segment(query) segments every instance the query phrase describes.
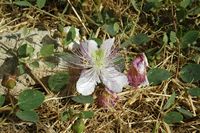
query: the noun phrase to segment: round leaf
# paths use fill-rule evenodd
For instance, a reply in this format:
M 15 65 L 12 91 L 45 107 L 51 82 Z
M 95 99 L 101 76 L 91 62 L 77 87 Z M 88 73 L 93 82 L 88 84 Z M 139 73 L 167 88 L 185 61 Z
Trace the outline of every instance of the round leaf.
M 21 111 L 16 112 L 16 116 L 22 120 L 25 121 L 33 122 L 36 123 L 39 119 L 38 114 L 34 111 L 23 111 L 19 110 Z
M 103 27 L 108 34 L 112 36 L 116 35 L 119 31 L 119 27 L 118 23 L 112 23 L 110 24 L 105 24 Z
M 92 111 L 84 111 L 82 112 L 81 112 L 84 119 L 91 118 L 94 116 L 94 112 Z
M 69 77 L 68 73 L 57 73 L 54 75 L 50 76 L 50 78 L 48 80 L 48 85 L 51 90 L 55 92 L 58 92 L 59 91 L 68 83 Z
M 34 49 L 31 45 L 25 44 L 21 45 L 18 49 L 18 53 L 19 57 L 23 58 L 26 57 L 31 56 L 33 54 L 34 50 Z
M 170 79 L 171 73 L 164 69 L 156 68 L 153 69 L 149 70 L 148 75 L 148 79 L 150 83 L 150 84 L 154 85 L 158 85 L 159 84 L 163 81 L 168 79 L 169 77 Z
M 200 88 L 191 88 L 187 91 L 188 93 L 189 94 L 192 96 L 199 96 L 200 98 Z
M 191 31 L 193 30 L 189 31 L 186 33 L 185 34 L 182 39 L 181 41 L 182 45 L 183 48 L 187 48 L 189 43 L 190 44 L 191 44 L 197 40 L 199 36 L 199 31 Z
M 86 96 L 78 95 L 80 96 L 75 96 L 71 99 L 74 101 L 78 103 L 84 103 L 82 104 L 87 103 L 93 103 L 94 101 L 92 96 Z
M 43 45 L 43 46 L 40 51 L 41 56 L 46 57 L 52 55 L 54 51 L 54 45 L 53 44 L 49 44 L 47 45 Z
M 169 124 L 177 123 L 183 120 L 183 116 L 178 112 L 173 111 L 168 113 L 164 116 L 164 123 L 165 121 L 168 125 Z
M 180 6 L 184 8 L 185 8 L 191 4 L 191 0 L 183 0 L 180 2 Z
M 186 65 L 181 69 L 180 74 L 181 79 L 185 82 L 195 82 L 200 80 L 200 65 L 198 64 L 190 64 Z
M 136 35 L 130 38 L 130 39 L 133 44 L 137 44 L 138 45 L 147 43 L 150 39 L 149 38 L 146 34 L 140 33 Z
M 45 6 L 46 0 L 37 0 L 36 3 L 39 9 L 40 7 L 40 9 L 43 8 Z
M 35 109 L 41 105 L 44 100 L 45 96 L 44 98 L 44 94 L 37 90 L 29 89 L 27 90 L 26 90 L 20 93 L 18 101 L 18 105 L 20 109 L 25 110 L 30 110 Z

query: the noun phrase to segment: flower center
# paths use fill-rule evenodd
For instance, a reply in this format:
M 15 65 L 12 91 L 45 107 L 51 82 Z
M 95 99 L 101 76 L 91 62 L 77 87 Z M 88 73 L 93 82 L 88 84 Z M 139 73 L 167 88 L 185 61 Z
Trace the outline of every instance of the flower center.
M 97 69 L 102 69 L 100 68 L 104 67 L 105 63 L 104 52 L 102 49 L 99 49 L 95 51 L 92 55 L 93 63 L 94 63 L 94 67 Z

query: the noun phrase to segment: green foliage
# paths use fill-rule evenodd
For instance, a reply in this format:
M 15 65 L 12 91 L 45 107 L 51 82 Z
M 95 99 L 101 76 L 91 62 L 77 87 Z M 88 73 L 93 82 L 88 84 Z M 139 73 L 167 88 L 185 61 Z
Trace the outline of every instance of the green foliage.
M 168 37 L 166 33 L 164 33 L 163 38 L 164 45 L 165 44 L 169 43 L 168 42 Z
M 178 112 L 173 111 L 168 113 L 164 116 L 164 123 L 165 121 L 168 125 L 169 124 L 177 123 L 183 120 L 183 116 Z
M 34 111 L 27 110 L 23 111 L 19 110 L 21 111 L 17 111 L 16 114 L 16 116 L 22 120 L 36 123 L 39 119 L 38 114 Z
M 72 100 L 78 103 L 84 103 L 82 104 L 89 103 L 93 103 L 94 101 L 92 96 L 86 96 L 78 95 L 80 96 L 76 96 L 72 97 Z
M 5 100 L 5 96 L 4 95 L 0 95 L 0 107 L 4 104 Z
M 146 34 L 142 33 L 140 33 L 130 38 L 132 43 L 135 44 L 139 45 L 147 43 L 150 39 L 149 38 Z
M 171 77 L 171 73 L 164 69 L 156 68 L 149 70 L 147 76 L 148 74 L 148 79 L 150 83 L 150 84 L 154 85 L 158 85 L 159 84 L 163 81 L 169 79 Z
M 119 32 L 119 28 L 120 28 L 118 23 L 116 21 L 115 23 L 107 24 L 106 23 L 103 27 L 104 29 L 109 35 L 114 36 Z
M 173 43 L 171 44 L 176 43 L 177 39 L 176 34 L 174 31 L 171 31 L 170 34 L 170 43 Z
M 176 110 L 180 112 L 182 114 L 187 118 L 192 118 L 193 116 L 193 114 L 189 111 L 183 108 L 179 107 L 177 107 Z
M 19 47 L 17 53 L 18 51 L 18 55 L 20 58 L 24 58 L 32 55 L 34 51 L 34 49 L 31 45 L 25 44 L 24 44 Z
M 18 73 L 18 75 L 22 75 L 22 74 L 26 73 L 26 72 L 25 68 L 23 64 L 19 64 L 17 67 Z
M 75 27 L 71 26 L 71 27 L 68 32 L 66 38 L 64 40 L 64 45 L 68 45 L 72 42 L 73 42 L 76 36 L 76 32 Z
M 37 90 L 31 89 L 27 89 L 20 93 L 18 101 L 18 105 L 20 109 L 25 110 L 31 110 L 35 109 L 41 105 L 44 100 L 45 99 L 44 94 Z
M 69 74 L 65 72 L 61 72 L 57 73 L 53 75 L 50 76 L 48 80 L 48 85 L 51 90 L 55 92 L 59 92 L 62 88 L 63 89 L 64 86 L 68 84 L 69 80 Z
M 72 129 L 74 132 L 75 133 L 83 133 L 83 132 L 85 128 L 85 126 L 84 122 L 82 118 L 77 118 L 79 119 L 75 120 L 74 124 L 72 125 Z
M 53 54 L 54 50 L 54 44 L 50 44 L 46 45 L 43 45 L 41 49 L 40 50 L 40 55 L 44 57 L 51 56 Z
M 30 66 L 33 68 L 38 68 L 39 66 L 39 62 L 37 61 L 33 61 L 35 62 L 30 63 Z
M 13 3 L 19 6 L 22 6 L 29 7 L 33 5 L 29 2 L 25 0 L 23 1 L 16 1 Z
M 191 0 L 183 0 L 180 2 L 180 6 L 184 8 L 188 7 L 191 3 Z
M 94 112 L 92 111 L 85 111 L 81 112 L 83 118 L 86 119 L 92 118 L 94 116 Z
M 37 7 L 41 9 L 42 8 L 45 6 L 46 2 L 46 0 L 37 0 L 36 3 Z
M 185 82 L 196 82 L 200 80 L 200 65 L 198 64 L 188 64 L 186 65 L 181 69 L 180 74 L 181 79 Z
M 200 88 L 192 88 L 188 89 L 187 93 L 191 95 L 191 96 L 195 96 L 200 97 Z
M 176 93 L 174 91 L 171 96 L 168 100 L 166 104 L 164 105 L 163 109 L 165 110 L 172 106 L 174 104 L 176 96 Z
M 99 47 L 100 47 L 103 42 L 103 40 L 98 38 L 90 38 L 93 40 L 97 43 Z
M 193 30 L 186 32 L 182 38 L 181 40 L 182 48 L 186 48 L 195 42 L 199 37 L 199 31 Z
M 73 116 L 73 114 L 72 110 L 68 109 L 70 110 L 65 111 L 61 113 L 61 121 L 66 121 Z
M 22 0 L 20 1 L 18 0 L 14 2 L 13 3 L 19 6 L 26 7 L 31 7 L 32 5 L 29 1 L 31 0 Z M 42 8 L 45 6 L 46 2 L 46 0 L 36 0 L 36 6 L 41 9 Z

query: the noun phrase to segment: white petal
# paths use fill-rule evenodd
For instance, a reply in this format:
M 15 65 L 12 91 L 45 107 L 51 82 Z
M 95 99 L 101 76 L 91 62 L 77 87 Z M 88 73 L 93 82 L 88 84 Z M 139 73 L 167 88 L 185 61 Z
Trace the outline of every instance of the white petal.
M 99 80 L 98 76 L 94 70 L 92 69 L 88 69 L 90 70 L 83 70 L 81 74 L 79 79 L 76 84 L 77 91 L 83 95 L 89 95 L 93 93 L 95 88 L 95 86 Z
M 110 68 L 106 68 L 101 71 L 101 78 L 103 82 L 106 86 L 110 90 L 114 92 L 121 92 L 123 87 L 126 87 L 124 86 L 128 85 L 128 81 L 127 76 L 122 73 L 118 72 L 114 67 L 108 67 Z
M 105 52 L 105 56 L 108 57 L 112 51 L 111 50 L 114 43 L 115 38 L 112 38 L 105 40 L 101 46 L 101 50 L 102 48 Z
M 90 59 L 91 57 L 93 52 L 97 50 L 98 48 L 98 44 L 93 40 L 87 40 L 81 43 L 81 50 L 83 54 L 84 55 L 89 56 Z

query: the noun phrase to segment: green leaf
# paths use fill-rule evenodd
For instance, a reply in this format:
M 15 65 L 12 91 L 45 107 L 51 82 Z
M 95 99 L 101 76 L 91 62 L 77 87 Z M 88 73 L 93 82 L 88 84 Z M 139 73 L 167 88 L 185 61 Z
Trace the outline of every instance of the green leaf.
M 72 100 L 78 103 L 84 103 L 82 104 L 89 103 L 93 103 L 94 101 L 92 96 L 86 96 L 78 95 L 80 96 L 76 96 L 72 97 Z
M 71 117 L 69 112 L 67 111 L 66 111 L 62 113 L 61 116 L 61 121 L 66 121 Z
M 35 62 L 30 63 L 30 66 L 34 68 L 38 68 L 39 66 L 39 62 L 37 61 L 33 61 Z
M 63 88 L 67 83 L 68 85 L 69 78 L 69 74 L 65 72 L 61 72 L 57 73 L 49 77 L 48 81 L 48 85 L 51 90 L 55 92 L 59 92 L 62 88 L 63 90 Z
M 168 113 L 164 116 L 164 123 L 165 121 L 168 125 L 169 124 L 177 123 L 183 120 L 183 116 L 178 112 L 173 111 Z
M 163 40 L 164 44 L 167 44 L 168 42 L 168 37 L 166 33 L 166 31 L 163 36 Z
M 17 67 L 18 73 L 20 75 L 25 74 L 23 73 L 27 73 L 26 72 L 25 68 L 23 64 L 19 64 Z
M 22 110 L 18 111 L 17 110 L 16 115 L 17 117 L 24 121 L 34 122 L 34 123 L 38 122 L 39 119 L 38 114 L 34 111 L 20 111 Z
M 84 111 L 82 112 L 81 112 L 84 119 L 92 118 L 94 116 L 94 112 L 92 111 Z
M 0 107 L 4 104 L 5 100 L 5 96 L 4 95 L 0 95 Z
M 170 41 L 171 43 L 175 43 L 177 40 L 176 33 L 173 31 L 171 31 L 170 34 Z
M 34 49 L 31 45 L 25 44 L 21 45 L 18 49 L 18 54 L 20 58 L 22 58 L 27 57 L 32 55 L 34 51 Z
M 41 56 L 45 57 L 50 56 L 53 54 L 54 50 L 54 44 L 49 44 L 47 45 L 43 45 L 40 51 Z
M 186 65 L 181 69 L 180 74 L 181 79 L 185 82 L 189 82 L 187 83 L 192 82 L 196 82 L 200 80 L 200 65 L 198 64 L 188 64 Z
M 33 5 L 29 2 L 27 1 L 17 1 L 13 2 L 13 3 L 19 6 L 25 6 L 29 7 Z
M 99 48 L 103 42 L 103 40 L 99 38 L 91 38 L 91 40 L 94 40 L 98 45 Z
M 78 120 L 77 118 L 72 126 L 72 129 L 74 133 L 83 133 L 85 129 L 85 125 L 83 119 L 82 118 L 78 118 Z
M 147 76 L 148 74 L 148 79 L 150 83 L 150 84 L 154 85 L 158 85 L 159 84 L 163 81 L 169 79 L 171 77 L 171 73 L 164 69 L 156 68 L 149 70 Z
M 140 45 L 143 44 L 147 43 L 150 39 L 149 38 L 146 34 L 140 33 L 130 38 L 131 42 L 134 44 Z
M 165 104 L 163 109 L 165 110 L 172 106 L 173 105 L 175 101 L 176 93 L 174 91 L 171 96 L 168 100 L 166 104 Z
M 185 8 L 191 4 L 191 0 L 183 0 L 180 2 L 180 6 L 184 8 Z
M 35 109 L 41 105 L 45 98 L 43 93 L 37 90 L 29 89 L 27 89 L 20 93 L 18 101 L 18 105 L 20 109 L 25 110 L 30 110 Z
M 76 36 L 76 32 L 75 27 L 71 26 L 71 28 L 70 28 L 64 41 L 64 45 L 68 45 L 72 42 L 73 42 Z
M 176 108 L 177 110 L 178 111 L 186 117 L 191 118 L 193 117 L 193 114 L 189 111 L 183 108 L 179 107 Z
M 188 91 L 188 95 L 189 93 L 191 96 L 195 96 L 200 97 L 200 88 L 192 88 L 188 89 L 187 93 Z
M 185 33 L 181 40 L 182 48 L 186 48 L 198 39 L 199 35 L 199 31 L 191 30 L 192 31 L 187 31 L 189 32 Z
M 117 23 L 112 23 L 110 24 L 105 24 L 103 27 L 104 29 L 109 35 L 114 36 L 119 32 L 119 24 Z
M 74 110 L 70 108 L 69 110 L 68 108 L 68 110 L 61 113 L 61 121 L 67 121 L 67 120 L 72 118 L 76 115 L 75 114 Z
M 36 3 L 39 9 L 40 7 L 40 9 L 43 8 L 45 6 L 46 0 L 37 0 Z

